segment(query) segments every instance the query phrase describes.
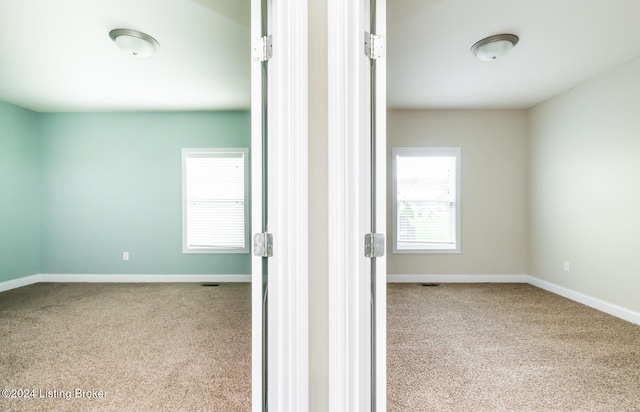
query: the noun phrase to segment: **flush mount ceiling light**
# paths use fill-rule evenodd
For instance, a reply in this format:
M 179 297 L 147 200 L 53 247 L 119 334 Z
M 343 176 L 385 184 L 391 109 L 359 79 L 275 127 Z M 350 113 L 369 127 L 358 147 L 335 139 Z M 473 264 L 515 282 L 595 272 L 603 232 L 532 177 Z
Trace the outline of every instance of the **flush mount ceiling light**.
M 519 42 L 518 36 L 511 34 L 498 34 L 483 39 L 474 44 L 471 48 L 471 52 L 479 59 L 485 61 L 491 61 L 502 57 L 509 53 L 512 48 Z
M 159 43 L 152 37 L 142 32 L 130 29 L 123 29 L 121 28 L 110 31 L 109 36 L 118 46 L 121 50 L 128 54 L 138 57 L 150 57 L 159 47 Z

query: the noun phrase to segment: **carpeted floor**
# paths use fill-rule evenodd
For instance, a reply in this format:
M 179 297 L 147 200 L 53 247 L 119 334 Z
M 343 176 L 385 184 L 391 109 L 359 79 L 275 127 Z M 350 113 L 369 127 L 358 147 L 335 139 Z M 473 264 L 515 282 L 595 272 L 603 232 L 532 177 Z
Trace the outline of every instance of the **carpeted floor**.
M 136 411 L 171 410 L 243 412 L 250 410 L 251 377 L 250 366 L 250 284 L 221 284 L 217 288 L 193 284 L 37 284 L 0 294 L 0 389 L 16 389 L 16 395 L 29 388 L 28 399 L 0 398 L 0 411 Z M 432 288 L 413 284 L 389 284 L 388 295 L 388 412 L 448 411 L 640 411 L 640 326 L 634 325 L 525 284 L 443 284 Z M 92 398 L 77 398 L 76 389 L 91 391 Z
M 181 410 L 202 411 L 247 412 L 251 407 L 251 305 L 249 284 L 221 284 L 217 287 L 186 283 L 170 284 L 45 284 L 33 285 L 0 293 L 0 386 L 3 392 L 0 402 L 0 411 L 177 411 Z M 5 398 L 6 394 L 28 396 L 24 399 Z M 5 389 L 16 389 L 8 394 Z
M 388 412 L 451 411 L 640 411 L 640 326 L 629 323 L 526 284 L 443 284 L 433 287 L 410 284 L 388 284 Z

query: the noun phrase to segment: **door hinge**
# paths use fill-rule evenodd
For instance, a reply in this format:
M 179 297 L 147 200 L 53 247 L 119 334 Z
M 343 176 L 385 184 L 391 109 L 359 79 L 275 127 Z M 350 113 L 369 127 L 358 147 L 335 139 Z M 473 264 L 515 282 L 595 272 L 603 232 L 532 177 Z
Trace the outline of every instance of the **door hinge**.
M 253 43 L 252 52 L 253 59 L 257 61 L 268 61 L 272 56 L 272 52 L 273 48 L 272 43 L 272 35 L 260 37 L 255 39 Z
M 273 235 L 269 233 L 258 233 L 254 235 L 254 248 L 253 255 L 261 257 L 273 257 Z
M 371 258 L 380 257 L 384 256 L 385 252 L 385 239 L 384 234 L 376 233 L 369 233 L 365 235 L 365 257 Z
M 368 58 L 372 60 L 384 58 L 385 54 L 385 39 L 382 35 L 377 35 L 365 32 L 365 42 L 364 40 L 365 48 L 365 54 Z

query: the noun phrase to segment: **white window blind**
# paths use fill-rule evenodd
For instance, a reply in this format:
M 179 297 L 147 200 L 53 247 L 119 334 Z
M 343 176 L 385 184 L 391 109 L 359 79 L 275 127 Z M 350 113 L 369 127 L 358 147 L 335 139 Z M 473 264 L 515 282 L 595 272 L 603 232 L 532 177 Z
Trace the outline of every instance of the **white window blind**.
M 183 149 L 183 192 L 184 196 L 183 213 L 183 253 L 247 252 L 247 193 L 247 149 Z
M 394 186 L 394 231 L 395 237 L 394 252 L 459 252 L 459 148 L 393 148 Z

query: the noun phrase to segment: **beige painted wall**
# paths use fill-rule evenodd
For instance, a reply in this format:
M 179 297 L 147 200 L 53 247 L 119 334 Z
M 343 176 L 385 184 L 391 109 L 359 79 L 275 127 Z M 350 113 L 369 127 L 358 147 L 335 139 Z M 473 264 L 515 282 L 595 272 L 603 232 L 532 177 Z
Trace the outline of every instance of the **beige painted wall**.
M 493 274 L 528 274 L 528 238 L 527 217 L 528 211 L 527 168 L 527 112 L 523 110 L 476 110 L 470 111 L 390 110 L 388 114 L 388 248 L 388 274 Z M 430 146 L 441 147 L 454 146 L 461 147 L 461 254 L 392 254 L 391 147 L 409 147 Z
M 531 213 L 530 274 L 577 291 L 640 312 L 640 263 L 638 250 L 640 239 L 640 59 L 636 59 L 619 68 L 609 72 L 531 109 L 530 116 L 531 196 Z M 570 272 L 563 272 L 563 261 L 570 262 Z
M 309 240 L 309 412 L 324 412 L 329 410 L 329 341 L 328 263 L 328 108 L 327 85 L 328 81 L 327 64 L 327 0 L 314 0 L 308 2 L 309 26 L 309 153 L 309 233 L 313 234 Z

